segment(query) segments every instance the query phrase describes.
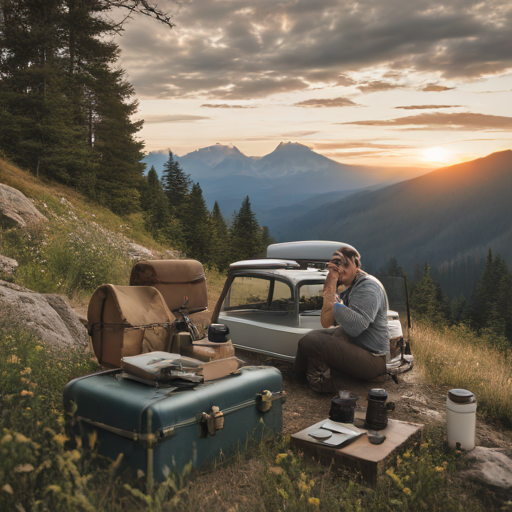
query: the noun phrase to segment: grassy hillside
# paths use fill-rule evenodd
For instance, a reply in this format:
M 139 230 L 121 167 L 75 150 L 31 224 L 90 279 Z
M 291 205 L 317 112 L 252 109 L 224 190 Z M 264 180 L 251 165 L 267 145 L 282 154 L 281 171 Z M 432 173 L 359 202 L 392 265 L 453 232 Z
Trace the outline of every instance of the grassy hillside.
M 465 256 L 485 258 L 488 247 L 502 254 L 508 264 L 512 263 L 512 227 L 510 221 L 512 215 L 512 150 L 500 152 L 474 161 L 440 169 L 420 177 L 373 192 L 357 194 L 337 202 L 320 207 L 294 220 L 279 234 L 282 240 L 322 239 L 339 240 L 355 246 L 361 252 L 364 262 L 375 267 L 383 265 L 390 255 L 395 255 L 403 266 L 409 269 L 416 263 L 428 262 L 433 266 L 447 264 Z
M 71 189 L 59 184 L 43 181 L 0 159 L 0 182 L 17 189 L 27 196 L 49 221 L 23 229 L 15 228 L 2 230 L 0 237 L 0 254 L 16 259 L 19 264 L 15 278 L 16 283 L 39 292 L 64 294 L 78 303 L 86 301 L 97 286 L 104 283 L 127 284 L 132 263 L 128 255 L 129 242 L 133 241 L 148 248 L 159 251 L 166 249 L 157 243 L 145 230 L 141 213 L 122 218 L 114 214 L 109 210 L 87 199 Z

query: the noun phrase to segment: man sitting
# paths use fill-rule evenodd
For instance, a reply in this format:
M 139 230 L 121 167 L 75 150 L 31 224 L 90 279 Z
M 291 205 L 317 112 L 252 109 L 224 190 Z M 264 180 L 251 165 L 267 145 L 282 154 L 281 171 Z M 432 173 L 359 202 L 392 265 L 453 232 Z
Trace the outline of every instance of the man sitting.
M 386 361 L 389 357 L 389 338 L 387 318 L 387 303 L 385 291 L 378 280 L 361 270 L 361 257 L 355 249 L 344 247 L 335 252 L 328 265 L 328 274 L 324 284 L 323 294 L 324 298 L 321 314 L 321 323 L 324 328 L 332 327 L 335 323 L 339 326 L 334 330 L 314 330 L 299 340 L 295 363 L 295 367 L 298 372 L 305 374 L 312 389 L 317 392 L 332 392 L 336 391 L 331 375 L 331 369 L 340 371 L 352 377 L 364 380 L 369 380 L 386 373 Z M 336 291 L 338 283 L 345 285 L 345 291 L 338 298 Z

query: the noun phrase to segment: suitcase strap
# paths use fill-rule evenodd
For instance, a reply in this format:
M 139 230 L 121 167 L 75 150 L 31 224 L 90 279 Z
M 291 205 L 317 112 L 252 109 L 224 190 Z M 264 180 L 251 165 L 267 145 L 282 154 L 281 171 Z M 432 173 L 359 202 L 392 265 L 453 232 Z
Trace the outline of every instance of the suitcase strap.
M 223 428 L 223 423 L 218 420 L 218 418 L 223 417 L 248 407 L 258 405 L 259 409 L 264 412 L 268 411 L 271 408 L 265 406 L 271 402 L 280 399 L 284 401 L 286 396 L 285 391 L 273 392 L 265 391 L 256 395 L 256 397 L 227 408 L 222 411 L 215 407 L 214 414 L 200 413 L 194 417 L 175 424 L 172 426 L 157 430 L 153 433 L 140 433 L 136 431 L 129 431 L 115 427 L 87 418 L 80 416 L 75 416 L 74 421 L 87 423 L 93 426 L 132 440 L 136 442 L 146 442 L 154 444 L 167 438 L 177 435 L 177 430 L 195 424 L 205 424 L 210 420 L 209 431 L 211 435 L 215 435 L 216 430 Z M 217 420 L 212 426 L 212 418 Z M 262 408 L 261 404 L 265 404 Z

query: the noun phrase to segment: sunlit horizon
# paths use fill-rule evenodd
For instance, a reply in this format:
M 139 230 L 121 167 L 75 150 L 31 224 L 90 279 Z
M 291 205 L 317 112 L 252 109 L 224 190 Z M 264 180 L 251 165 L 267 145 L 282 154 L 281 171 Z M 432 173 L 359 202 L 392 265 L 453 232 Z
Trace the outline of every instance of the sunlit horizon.
M 146 152 L 170 149 L 179 156 L 213 144 L 234 145 L 247 156 L 260 157 L 272 152 L 280 142 L 290 141 L 304 144 L 319 154 L 345 164 L 434 168 L 480 158 L 512 147 L 512 55 L 501 42 L 509 37 L 506 19 L 512 12 L 512 4 L 499 0 L 500 9 L 452 1 L 442 7 L 430 0 L 416 5 L 397 0 L 384 3 L 362 0 L 356 7 L 325 0 L 279 4 L 263 1 L 253 4 L 240 0 L 227 4 L 213 0 L 179 4 L 166 0 L 160 6 L 171 11 L 176 26 L 171 30 L 140 17 L 115 38 L 122 50 L 121 62 L 141 107 L 134 118 L 146 120 L 139 136 L 145 143 Z

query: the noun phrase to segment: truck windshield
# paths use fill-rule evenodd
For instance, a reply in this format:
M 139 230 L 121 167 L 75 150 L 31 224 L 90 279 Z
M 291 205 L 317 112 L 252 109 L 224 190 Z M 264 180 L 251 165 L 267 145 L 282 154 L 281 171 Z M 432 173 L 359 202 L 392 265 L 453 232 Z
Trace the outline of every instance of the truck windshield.
M 299 312 L 305 312 L 310 311 L 321 310 L 323 303 L 323 282 L 316 283 L 309 283 L 301 284 L 299 288 Z

